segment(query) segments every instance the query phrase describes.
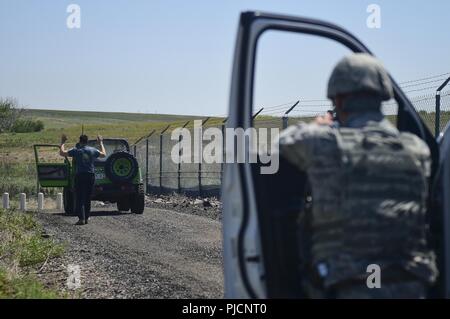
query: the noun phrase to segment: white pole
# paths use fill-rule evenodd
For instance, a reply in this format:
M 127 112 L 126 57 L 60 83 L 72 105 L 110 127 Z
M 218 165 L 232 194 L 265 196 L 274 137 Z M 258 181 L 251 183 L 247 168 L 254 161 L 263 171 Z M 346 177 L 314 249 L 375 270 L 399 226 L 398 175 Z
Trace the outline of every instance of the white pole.
M 5 192 L 2 197 L 3 201 L 3 206 L 1 206 L 5 209 L 9 209 L 10 207 L 9 197 L 9 193 Z
M 24 193 L 20 193 L 19 196 L 19 210 L 22 211 L 26 211 L 27 209 L 26 194 Z
M 56 207 L 59 212 L 62 212 L 63 208 L 63 197 L 62 193 L 57 193 L 56 203 Z
M 38 211 L 41 212 L 44 210 L 44 194 L 41 192 L 39 192 L 38 195 Z

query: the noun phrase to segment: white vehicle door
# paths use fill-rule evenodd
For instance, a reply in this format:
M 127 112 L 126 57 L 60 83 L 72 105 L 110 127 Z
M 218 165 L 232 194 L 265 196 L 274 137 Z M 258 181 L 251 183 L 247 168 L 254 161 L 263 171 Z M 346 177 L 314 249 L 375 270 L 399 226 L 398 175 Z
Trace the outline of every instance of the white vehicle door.
M 233 162 L 224 164 L 224 177 L 222 187 L 223 215 L 223 249 L 225 284 L 225 298 L 302 298 L 300 283 L 302 273 L 298 266 L 300 257 L 296 226 L 299 210 L 307 209 L 308 202 L 303 200 L 308 193 L 306 177 L 281 159 L 278 173 L 271 175 L 259 175 L 259 164 Z M 285 16 L 256 12 L 244 12 L 240 18 L 235 51 L 227 127 L 246 129 L 253 126 L 252 115 L 255 111 L 253 103 L 256 51 L 261 35 L 269 30 L 309 35 L 334 41 L 354 52 L 371 53 L 365 45 L 349 32 L 333 24 L 317 20 Z M 392 79 L 396 101 L 398 105 L 397 126 L 399 130 L 412 132 L 422 138 L 430 147 L 433 159 L 433 178 L 437 170 L 439 154 L 436 141 L 396 82 Z M 443 237 L 435 238 L 441 265 L 442 278 L 446 278 L 443 270 L 448 268 L 449 257 L 447 245 L 442 249 Z M 438 227 L 436 220 L 450 215 L 446 213 L 450 208 L 450 199 L 446 198 L 443 212 L 438 203 L 430 202 L 439 218 L 432 217 L 432 227 Z M 447 175 L 443 186 L 446 190 L 450 181 L 450 163 L 446 163 L 444 171 Z M 444 289 L 436 290 L 438 295 L 449 291 L 450 280 L 446 279 Z M 448 228 L 450 221 L 445 217 L 445 233 L 448 238 Z M 444 243 L 450 243 L 447 237 Z M 445 134 L 443 139 L 448 140 Z

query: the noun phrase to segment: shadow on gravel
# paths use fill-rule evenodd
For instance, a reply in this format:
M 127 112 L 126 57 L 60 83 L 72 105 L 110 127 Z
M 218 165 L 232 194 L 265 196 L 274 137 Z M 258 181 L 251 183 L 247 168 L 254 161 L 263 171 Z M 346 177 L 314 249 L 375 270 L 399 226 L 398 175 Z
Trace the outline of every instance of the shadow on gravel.
M 92 217 L 111 216 L 115 216 L 128 215 L 133 214 L 128 212 L 112 211 L 91 211 L 90 216 Z M 59 216 L 72 217 L 77 217 L 74 215 L 75 216 L 70 216 L 64 213 L 56 213 L 55 215 Z
M 90 215 L 91 217 L 102 216 L 113 216 L 128 215 L 133 214 L 129 212 L 113 211 L 91 211 Z

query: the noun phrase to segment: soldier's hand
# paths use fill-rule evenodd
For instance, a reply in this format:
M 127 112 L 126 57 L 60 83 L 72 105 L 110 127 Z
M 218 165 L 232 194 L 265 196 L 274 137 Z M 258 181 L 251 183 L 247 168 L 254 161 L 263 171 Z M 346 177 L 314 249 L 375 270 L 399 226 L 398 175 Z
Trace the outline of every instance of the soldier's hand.
M 102 143 L 103 141 L 103 139 L 101 135 L 97 135 L 97 139 L 98 143 Z
M 67 136 L 64 134 L 62 134 L 61 137 L 61 144 L 64 144 L 67 140 Z
M 333 123 L 333 119 L 331 115 L 331 114 L 328 113 L 323 116 L 317 116 L 315 119 L 315 123 L 321 125 L 332 125 Z

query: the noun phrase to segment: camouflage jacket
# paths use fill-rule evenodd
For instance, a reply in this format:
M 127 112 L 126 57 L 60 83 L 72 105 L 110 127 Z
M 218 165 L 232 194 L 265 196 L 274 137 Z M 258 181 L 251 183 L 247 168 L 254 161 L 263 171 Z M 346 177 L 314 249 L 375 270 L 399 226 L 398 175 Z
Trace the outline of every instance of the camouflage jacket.
M 365 275 L 369 264 L 377 264 L 383 269 L 393 266 L 399 267 L 429 282 L 434 280 L 437 273 L 433 254 L 427 246 L 426 239 L 427 226 L 425 220 L 428 179 L 430 172 L 430 154 L 427 145 L 415 135 L 407 133 L 401 133 L 378 113 L 350 121 L 351 127 L 341 127 L 302 123 L 288 128 L 280 135 L 280 154 L 307 174 L 311 188 L 313 201 L 311 215 L 308 219 L 310 265 L 320 273 L 325 286 Z

